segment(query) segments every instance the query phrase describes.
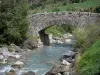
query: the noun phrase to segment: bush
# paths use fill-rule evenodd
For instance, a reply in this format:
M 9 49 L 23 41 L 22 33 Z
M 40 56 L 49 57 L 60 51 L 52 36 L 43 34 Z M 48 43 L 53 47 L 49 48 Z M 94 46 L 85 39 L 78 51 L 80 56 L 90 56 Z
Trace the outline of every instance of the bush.
M 94 11 L 94 12 L 99 13 L 100 13 L 100 5 L 96 7 Z
M 51 10 L 53 11 L 51 12 L 57 12 L 61 10 L 59 8 L 55 8 Z
M 87 35 L 88 37 L 87 31 L 84 29 L 76 28 L 75 31 L 74 29 L 72 33 L 75 35 L 77 41 L 76 44 L 76 48 L 81 48 L 81 47 L 85 42 L 87 39 Z
M 82 49 L 81 51 L 83 52 L 82 50 L 88 49 L 87 48 L 89 47 L 96 41 L 99 39 L 100 39 L 100 26 L 94 25 L 90 25 L 88 26 L 84 29 L 77 28 L 73 30 L 73 34 L 74 34 L 77 40 L 76 46 L 77 48 L 81 48 Z
M 76 62 L 76 64 L 77 68 L 76 68 L 79 74 L 80 75 L 99 75 L 100 73 L 100 66 L 99 65 L 100 61 L 99 57 L 100 53 L 100 26 L 94 25 L 90 25 L 88 26 L 84 29 L 80 29 L 78 28 L 73 31 L 73 32 L 77 39 L 76 47 L 80 48 L 79 54 L 83 55 L 82 56 L 78 55 L 77 59 L 78 59 Z
M 8 44 L 13 43 L 18 44 L 24 40 L 26 36 L 27 28 L 28 30 L 28 26 L 27 17 L 26 19 L 27 15 L 28 5 L 27 0 L 1 0 L 0 7 L 0 43 L 6 43 Z
M 47 29 L 46 32 L 48 34 L 52 33 L 54 36 L 60 36 L 65 33 L 65 31 L 60 25 L 58 26 L 53 26 Z
M 70 25 L 64 25 L 66 24 L 62 25 L 57 25 L 50 27 L 46 30 L 46 33 L 49 34 L 51 33 L 55 36 L 61 36 L 66 33 L 68 33 L 66 32 L 72 33 L 72 31 L 74 28 L 74 27 Z
M 79 70 L 78 68 L 79 75 L 99 75 L 100 73 L 100 40 L 96 41 L 92 46 L 93 47 L 91 47 L 85 51 L 81 58 L 79 62 L 79 67 L 78 65 Z

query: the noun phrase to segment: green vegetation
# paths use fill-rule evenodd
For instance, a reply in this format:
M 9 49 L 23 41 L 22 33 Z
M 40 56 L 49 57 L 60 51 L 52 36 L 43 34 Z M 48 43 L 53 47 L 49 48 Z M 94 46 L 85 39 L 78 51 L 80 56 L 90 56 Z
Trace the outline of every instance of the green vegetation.
M 47 35 L 48 34 L 52 33 L 54 36 L 60 36 L 64 34 L 65 32 L 65 30 L 60 26 L 51 26 L 53 27 L 49 27 L 46 31 Z
M 66 0 L 39 0 L 41 1 L 37 4 L 33 4 L 30 6 L 30 10 L 28 11 L 28 8 L 29 8 L 27 0 L 0 0 L 0 44 L 6 43 L 7 44 L 16 43 L 14 44 L 19 44 L 24 41 L 25 38 L 27 37 L 32 41 L 37 41 L 39 37 L 34 37 L 30 35 L 31 36 L 26 36 L 27 31 L 28 29 L 27 14 L 32 14 L 34 13 L 49 12 L 68 11 L 78 11 L 93 12 L 100 13 L 100 0 L 68 0 L 66 3 Z M 76 48 L 78 48 L 80 49 L 78 53 L 79 53 L 79 56 L 77 58 L 76 66 L 78 74 L 81 75 L 100 75 L 100 55 L 100 26 L 94 25 L 90 25 L 84 29 L 71 27 L 70 25 L 54 25 L 56 26 L 52 26 L 47 29 L 46 32 L 48 34 L 52 33 L 55 36 L 61 36 L 67 32 L 73 33 L 75 36 L 77 40 L 76 44 Z M 11 51 L 13 51 L 13 47 L 11 47 Z
M 27 0 L 0 0 L 0 43 L 6 43 L 8 44 L 13 43 L 18 44 L 20 43 L 25 39 L 27 30 L 28 29 L 27 14 L 28 8 L 28 4 Z
M 94 25 L 89 25 L 87 28 L 83 29 L 77 28 L 73 30 L 73 34 L 75 35 L 77 40 L 76 47 L 77 48 L 79 48 L 77 59 L 76 64 L 77 67 L 76 68 L 78 73 L 80 73 L 77 75 L 100 75 L 97 73 L 100 73 L 100 64 L 99 66 L 100 61 L 99 57 L 100 51 L 100 26 Z
M 100 26 L 94 25 L 90 25 L 88 26 L 84 29 L 77 28 L 73 30 L 73 34 L 74 34 L 77 40 L 76 47 L 77 48 L 81 48 L 81 51 L 83 51 L 89 47 L 96 41 L 100 39 Z
M 72 31 L 74 27 L 73 27 L 70 25 L 56 25 L 49 27 L 46 31 L 47 35 L 48 34 L 52 33 L 54 36 L 61 36 L 66 33 L 68 32 L 72 33 Z
M 33 9 L 28 12 L 33 14 L 34 13 L 48 12 L 52 12 L 63 11 L 83 11 L 88 12 L 86 11 L 92 12 L 96 12 L 97 8 L 100 7 L 100 0 L 87 0 L 83 2 L 84 1 L 80 0 L 82 1 L 78 0 L 75 1 L 77 2 L 72 2 L 76 0 L 73 0 L 71 2 L 67 2 L 67 3 L 63 0 L 64 1 L 59 1 L 55 3 L 55 2 L 47 0 L 47 2 L 43 1 L 45 2 L 41 2 L 42 4 L 36 6 L 36 4 L 35 7 L 37 8 L 34 9 L 33 7 Z M 34 7 L 34 5 L 32 6 Z M 100 12 L 100 9 L 99 10 Z
M 100 73 L 100 40 L 99 40 L 95 42 L 91 47 L 87 49 L 81 57 L 81 58 L 79 62 L 79 69 L 78 69 L 79 71 L 79 75 L 99 75 Z

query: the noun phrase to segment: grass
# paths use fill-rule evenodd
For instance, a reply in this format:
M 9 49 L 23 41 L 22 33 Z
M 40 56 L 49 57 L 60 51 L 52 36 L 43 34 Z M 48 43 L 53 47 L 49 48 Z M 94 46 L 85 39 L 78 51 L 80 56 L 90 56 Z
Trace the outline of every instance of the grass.
M 79 73 L 79 75 L 99 75 L 100 73 L 100 40 L 97 41 L 88 49 L 84 52 L 79 61 L 78 65 L 78 69 L 77 69 Z
M 48 30 L 47 28 L 45 32 L 48 34 L 52 33 L 54 36 L 60 36 L 64 34 L 65 33 L 67 32 L 59 25 L 60 26 L 54 26 L 48 28 Z
M 66 6 L 59 7 L 59 10 L 60 8 L 62 12 L 63 11 L 67 9 L 68 10 L 69 9 L 73 9 L 77 10 L 86 8 L 95 7 L 100 5 L 100 0 L 95 0 L 93 1 L 88 1 L 81 3 L 69 4 Z
M 86 9 L 91 7 L 94 8 L 100 5 L 100 0 L 91 0 L 87 1 L 80 3 L 69 4 L 63 5 L 63 4 L 58 2 L 57 4 L 51 4 L 45 5 L 43 8 L 42 6 L 35 8 L 37 9 L 31 10 L 28 12 L 32 14 L 38 13 L 49 12 L 56 12 L 56 10 L 59 11 L 79 11 L 81 9 Z

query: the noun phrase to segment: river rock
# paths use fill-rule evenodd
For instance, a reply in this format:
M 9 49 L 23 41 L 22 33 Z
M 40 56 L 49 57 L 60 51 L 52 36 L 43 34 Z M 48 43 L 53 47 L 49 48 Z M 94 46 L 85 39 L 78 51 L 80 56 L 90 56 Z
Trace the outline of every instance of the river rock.
M 3 47 L 1 48 L 0 49 L 0 57 L 2 60 L 2 58 L 4 59 L 8 59 L 10 57 L 8 56 L 12 54 L 9 52 L 7 47 Z
M 23 75 L 35 75 L 35 73 L 31 71 L 29 71 L 26 73 L 20 74 Z
M 30 49 L 26 49 L 26 51 L 30 52 L 31 50 Z
M 73 65 L 72 66 L 76 65 L 75 64 L 75 59 L 73 59 L 69 57 L 70 58 L 63 59 L 61 60 L 65 60 Z
M 4 59 L 4 57 L 1 53 L 0 56 L 0 61 Z
M 4 55 L 4 56 L 8 55 L 8 51 L 9 52 L 7 47 L 3 47 L 1 48 L 0 49 L 0 54 Z
M 72 75 L 71 72 L 64 72 L 63 75 Z
M 5 57 L 4 59 L 0 61 L 0 64 L 7 64 L 7 59 Z
M 65 39 L 64 42 L 68 44 L 72 44 L 72 39 Z
M 57 74 L 55 75 L 62 75 L 59 73 Z
M 62 65 L 71 66 L 71 63 L 70 63 L 63 59 L 61 63 Z
M 15 71 L 16 70 L 11 70 L 5 75 L 17 75 Z
M 62 59 L 68 58 L 69 57 L 74 58 L 76 54 L 77 53 L 69 50 L 64 54 L 63 55 Z
M 21 55 L 17 54 L 12 55 L 14 54 L 10 55 L 9 54 L 9 58 L 20 59 L 21 57 Z
M 35 48 L 38 48 L 38 41 L 29 40 L 25 40 L 27 41 L 24 41 L 23 46 L 23 48 L 27 49 L 31 49 L 31 50 Z
M 23 68 L 24 67 L 24 63 L 20 61 L 18 61 L 14 63 L 11 67 L 16 68 Z
M 63 37 L 63 38 L 68 39 L 69 38 L 73 38 L 74 37 L 73 34 L 67 33 L 68 34 L 64 34 Z
M 18 46 L 14 44 L 10 44 L 9 48 L 8 46 L 9 51 L 14 52 L 18 52 L 16 53 L 22 52 L 22 49 Z
M 45 74 L 46 75 L 55 75 L 59 73 L 70 72 L 71 70 L 72 69 L 68 66 L 64 65 L 57 65 L 53 67 L 50 71 Z

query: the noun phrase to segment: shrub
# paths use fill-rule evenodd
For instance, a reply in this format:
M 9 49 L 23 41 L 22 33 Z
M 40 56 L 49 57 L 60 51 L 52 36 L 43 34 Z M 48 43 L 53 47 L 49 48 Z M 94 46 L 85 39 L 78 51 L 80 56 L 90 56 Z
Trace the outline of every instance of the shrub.
M 48 33 L 51 33 L 55 36 L 60 36 L 65 33 L 65 31 L 60 25 L 58 26 L 53 26 L 47 29 L 46 32 L 46 33 L 50 34 Z
M 100 5 L 96 7 L 94 11 L 94 12 L 99 13 L 100 13 Z
M 59 8 L 55 8 L 51 10 L 53 11 L 51 12 L 57 12 L 61 10 Z
M 79 69 L 78 68 L 79 75 L 99 75 L 100 73 L 100 40 L 96 41 L 92 46 L 93 47 L 91 47 L 85 51 L 80 60 L 79 63 L 78 67 Z
M 77 29 L 73 30 L 73 32 L 72 32 L 75 36 L 77 40 L 76 45 L 77 48 L 79 48 L 84 44 L 86 39 L 87 39 L 88 33 L 87 35 L 87 31 L 84 30 L 86 29 L 75 28 Z
M 84 29 L 77 28 L 73 30 L 73 34 L 74 34 L 77 40 L 76 46 L 77 48 L 81 48 L 82 49 L 81 51 L 83 52 L 82 50 L 85 50 L 86 49 L 92 45 L 96 40 L 100 39 L 100 26 L 94 25 L 90 25 L 88 26 Z
M 0 38 L 0 43 L 9 43 L 7 44 L 14 43 L 19 44 L 21 42 L 25 39 L 27 30 L 28 29 L 28 25 L 27 18 L 26 19 L 27 15 L 28 5 L 27 0 L 1 0 L 0 9 L 0 36 L 1 40 Z

